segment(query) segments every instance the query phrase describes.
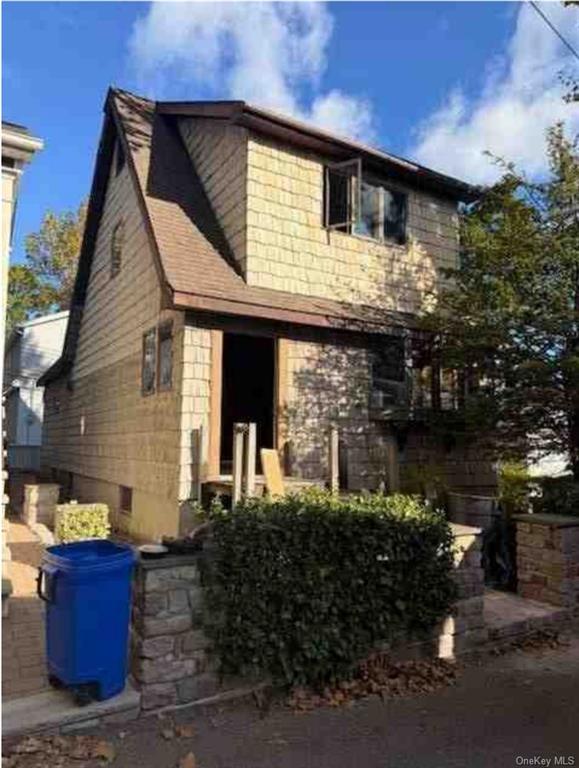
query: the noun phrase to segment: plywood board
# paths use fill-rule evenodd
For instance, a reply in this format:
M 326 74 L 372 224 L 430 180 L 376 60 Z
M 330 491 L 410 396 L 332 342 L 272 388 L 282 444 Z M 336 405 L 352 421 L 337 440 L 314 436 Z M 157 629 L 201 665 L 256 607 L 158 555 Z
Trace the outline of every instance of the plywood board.
M 281 496 L 285 495 L 285 491 L 281 469 L 278 452 L 274 449 L 261 449 L 261 456 L 262 468 L 265 479 L 266 488 L 270 495 L 275 496 Z

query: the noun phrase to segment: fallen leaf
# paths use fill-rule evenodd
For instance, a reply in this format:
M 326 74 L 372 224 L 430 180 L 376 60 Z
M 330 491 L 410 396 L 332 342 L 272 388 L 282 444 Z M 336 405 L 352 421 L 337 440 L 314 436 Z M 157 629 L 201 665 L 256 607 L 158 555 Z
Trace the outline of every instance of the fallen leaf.
M 175 734 L 180 738 L 192 738 L 194 735 L 194 727 L 190 724 L 181 724 L 175 726 Z
M 171 728 L 166 728 L 161 731 L 161 736 L 166 740 L 171 740 L 173 739 L 175 735 L 175 731 Z
M 98 741 L 94 746 L 92 750 L 92 757 L 98 759 L 106 760 L 107 762 L 111 762 L 115 759 L 116 753 L 114 747 L 110 742 L 104 741 Z
M 179 761 L 178 768 L 197 768 L 196 758 L 192 752 L 190 752 Z

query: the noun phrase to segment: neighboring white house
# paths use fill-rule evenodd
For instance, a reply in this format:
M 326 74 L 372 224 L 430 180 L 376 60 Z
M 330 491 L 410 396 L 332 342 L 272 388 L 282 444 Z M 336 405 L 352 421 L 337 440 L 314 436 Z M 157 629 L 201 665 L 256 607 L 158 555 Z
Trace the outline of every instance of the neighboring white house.
M 68 312 L 64 311 L 33 319 L 16 327 L 7 339 L 4 363 L 4 382 L 7 444 L 9 469 L 20 469 L 33 470 L 40 468 L 40 448 L 42 441 L 43 401 L 44 389 L 36 385 L 37 379 L 61 356 L 68 317 Z

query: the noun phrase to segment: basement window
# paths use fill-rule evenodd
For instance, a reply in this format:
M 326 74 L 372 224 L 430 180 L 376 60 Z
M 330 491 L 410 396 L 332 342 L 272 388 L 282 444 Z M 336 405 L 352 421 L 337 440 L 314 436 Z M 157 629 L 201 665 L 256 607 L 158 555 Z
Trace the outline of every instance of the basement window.
M 119 486 L 119 492 L 120 502 L 119 504 L 121 513 L 128 515 L 132 514 L 132 488 L 124 486 Z
M 363 171 L 360 158 L 349 161 L 328 165 L 325 170 L 325 225 L 329 230 L 333 229 L 383 242 L 395 242 L 401 244 L 406 243 L 407 201 L 407 194 L 395 189 Z
M 153 394 L 155 391 L 156 379 L 156 350 L 157 344 L 156 335 L 156 329 L 154 328 L 143 334 L 142 357 L 142 394 L 145 395 Z

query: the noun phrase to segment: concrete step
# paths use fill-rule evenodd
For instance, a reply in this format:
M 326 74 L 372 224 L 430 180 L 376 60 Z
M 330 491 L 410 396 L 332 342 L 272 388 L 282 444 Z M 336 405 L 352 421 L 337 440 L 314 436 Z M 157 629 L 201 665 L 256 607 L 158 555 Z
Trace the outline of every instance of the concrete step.
M 83 707 L 76 706 L 72 700 L 70 692 L 54 690 L 3 702 L 2 709 L 2 729 L 4 738 L 49 731 L 65 733 L 92 727 L 99 724 L 110 722 L 121 723 L 136 719 L 140 712 L 140 693 L 128 680 L 125 689 L 118 695 L 103 702 L 93 702 Z

